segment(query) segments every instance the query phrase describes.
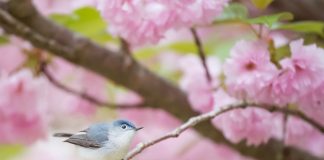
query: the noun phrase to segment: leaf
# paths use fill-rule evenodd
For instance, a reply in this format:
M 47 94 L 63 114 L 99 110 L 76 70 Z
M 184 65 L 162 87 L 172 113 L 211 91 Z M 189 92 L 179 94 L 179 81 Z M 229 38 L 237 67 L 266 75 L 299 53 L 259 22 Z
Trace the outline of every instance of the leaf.
M 102 18 L 99 13 L 95 8 L 89 7 L 85 7 L 76 10 L 71 14 L 54 14 L 50 16 L 51 19 L 75 32 L 79 33 L 82 35 L 98 42 L 104 42 L 111 41 L 116 42 L 116 40 L 109 34 L 106 31 L 108 25 L 107 24 Z
M 218 20 L 229 20 L 246 19 L 248 16 L 248 9 L 243 5 L 239 3 L 232 3 L 225 7 L 222 13 L 217 19 Z
M 283 59 L 291 56 L 291 53 L 289 45 L 285 45 L 281 47 L 275 49 L 275 53 L 274 57 L 273 57 L 276 62 L 278 62 Z
M 4 36 L 0 36 L 0 45 L 5 44 L 9 42 L 8 38 Z
M 296 22 L 287 24 L 283 24 L 281 25 L 276 29 L 281 29 L 294 31 L 298 32 L 307 33 L 314 33 L 319 35 L 324 38 L 324 24 L 323 22 L 315 21 L 305 21 L 301 22 Z
M 254 24 L 263 24 L 270 28 L 272 28 L 272 26 L 276 23 L 280 21 L 285 21 L 294 19 L 293 18 L 293 14 L 292 14 L 288 12 L 282 12 L 284 13 L 280 13 L 271 15 L 261 16 L 256 18 L 248 19 L 246 21 L 247 23 Z
M 182 53 L 195 53 L 197 52 L 197 48 L 195 44 L 192 42 L 175 42 L 177 43 L 173 43 L 167 46 L 166 49 L 170 49 L 177 52 Z
M 8 160 L 14 157 L 23 151 L 23 147 L 22 146 L 12 145 L 0 145 L 0 159 L 3 160 Z
M 274 0 L 251 0 L 255 7 L 259 9 L 264 9 L 268 7 L 273 1 Z

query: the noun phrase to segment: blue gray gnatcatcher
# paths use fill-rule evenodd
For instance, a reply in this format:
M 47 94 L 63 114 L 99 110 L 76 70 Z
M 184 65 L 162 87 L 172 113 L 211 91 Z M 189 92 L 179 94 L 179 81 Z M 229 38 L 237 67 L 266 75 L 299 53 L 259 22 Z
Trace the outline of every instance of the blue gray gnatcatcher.
M 88 128 L 75 134 L 63 133 L 57 133 L 53 135 L 56 137 L 67 137 L 67 139 L 63 142 L 67 142 L 78 146 L 80 154 L 83 158 L 91 160 L 122 160 L 127 153 L 130 144 L 135 132 L 143 128 L 143 127 L 136 128 L 134 124 L 126 120 L 117 120 L 110 123 L 98 123 L 92 125 Z

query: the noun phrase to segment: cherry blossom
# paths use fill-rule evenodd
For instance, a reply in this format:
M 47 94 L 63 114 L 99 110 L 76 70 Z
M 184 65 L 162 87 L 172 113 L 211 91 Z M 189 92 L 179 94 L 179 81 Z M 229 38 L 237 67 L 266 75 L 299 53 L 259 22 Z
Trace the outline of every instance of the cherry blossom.
M 104 18 L 109 22 L 110 26 L 109 28 L 110 32 L 120 36 L 126 39 L 133 44 L 137 45 L 149 43 L 156 43 L 164 37 L 166 31 L 172 29 L 176 29 L 199 24 L 209 24 L 216 16 L 220 14 L 224 6 L 227 4 L 228 0 L 183 0 L 179 1 L 165 0 L 161 1 L 155 0 L 144 0 L 140 1 L 126 0 L 111 0 L 109 1 L 101 0 L 98 6 Z
M 224 73 L 226 77 L 226 85 L 230 94 L 238 98 L 243 99 L 251 99 L 257 95 L 259 90 L 263 88 L 273 77 L 277 72 L 275 65 L 271 63 L 270 59 L 270 55 L 267 44 L 262 41 L 245 41 L 241 40 L 230 50 L 231 58 L 227 59 L 224 65 Z
M 1 123 L 0 132 L 0 143 L 15 144 L 29 144 L 38 139 L 46 137 L 47 123 L 47 119 L 45 115 L 47 109 L 43 107 L 43 102 L 41 98 L 38 98 L 42 95 L 40 88 L 42 84 L 40 79 L 34 79 L 31 73 L 26 70 L 20 72 L 11 76 L 1 76 L 0 83 L 0 119 Z
M 212 82 L 208 82 L 207 77 L 206 79 L 205 71 L 201 63 L 200 59 L 196 56 L 185 56 L 180 60 L 179 67 L 182 72 L 183 72 L 183 76 L 180 81 L 180 84 L 183 89 L 188 92 L 188 97 L 190 102 L 192 106 L 196 111 L 203 112 L 211 111 L 213 107 L 214 102 L 213 95 L 213 87 L 217 87 L 218 83 L 217 79 L 221 72 L 221 68 L 220 61 L 214 57 L 210 57 L 207 61 L 207 65 L 210 71 L 212 78 Z
M 230 140 L 235 143 L 239 143 L 241 141 L 245 139 L 247 140 L 247 144 L 252 145 L 259 145 L 265 143 L 273 136 L 271 130 L 276 126 L 273 126 L 273 117 L 271 113 L 265 110 L 252 108 L 245 109 L 238 109 L 225 113 L 218 117 L 213 120 L 214 124 L 221 129 L 226 137 Z
M 281 106 L 285 105 L 289 103 L 295 103 L 297 99 L 314 89 L 318 87 L 324 79 L 321 75 L 324 73 L 324 50 L 316 47 L 316 45 L 303 46 L 303 40 L 299 40 L 290 43 L 291 57 L 286 58 L 280 61 L 281 68 L 279 72 L 267 85 L 259 95 L 258 99 L 262 102 L 273 104 L 277 104 Z

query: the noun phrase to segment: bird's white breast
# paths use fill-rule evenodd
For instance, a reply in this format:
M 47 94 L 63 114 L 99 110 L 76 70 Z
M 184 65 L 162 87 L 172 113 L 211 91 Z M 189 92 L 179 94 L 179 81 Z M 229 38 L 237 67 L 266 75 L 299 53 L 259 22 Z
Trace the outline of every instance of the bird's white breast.
M 124 157 L 127 153 L 127 149 L 117 148 L 106 148 L 104 147 L 99 149 L 95 149 L 79 148 L 78 150 L 79 154 L 82 159 L 83 160 L 120 160 L 124 158 Z

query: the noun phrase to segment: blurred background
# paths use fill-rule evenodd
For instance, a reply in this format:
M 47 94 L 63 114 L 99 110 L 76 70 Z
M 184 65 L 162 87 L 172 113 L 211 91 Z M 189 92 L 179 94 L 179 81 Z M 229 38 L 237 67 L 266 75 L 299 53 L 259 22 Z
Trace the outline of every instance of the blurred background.
M 63 139 L 52 137 L 55 132 L 77 132 L 96 122 L 107 122 L 120 118 L 132 120 L 137 126 L 145 127 L 135 137 L 132 148 L 138 143 L 156 138 L 179 126 L 182 122 L 163 110 L 147 107 L 135 108 L 144 100 L 139 95 L 79 66 L 77 66 L 42 49 L 35 47 L 28 42 L 17 37 L 7 35 L 0 27 L 0 160 L 79 160 L 78 156 L 74 146 L 63 142 Z M 241 39 L 252 40 L 258 39 L 256 32 L 261 32 L 261 36 L 273 39 L 274 46 L 283 50 L 287 48 L 287 44 L 292 40 L 304 37 L 306 43 L 316 43 L 321 47 L 324 33 L 322 24 L 316 25 L 317 29 L 312 26 L 304 26 L 287 30 L 281 20 L 287 20 L 287 13 L 278 15 L 284 11 L 293 12 L 296 21 L 303 20 L 324 20 L 323 14 L 317 13 L 320 6 L 324 6 L 322 1 L 299 1 L 277 0 L 266 10 L 256 8 L 250 1 L 233 1 L 226 5 L 221 14 L 214 20 L 213 24 L 200 26 L 198 30 L 207 58 L 207 62 L 211 75 L 215 80 L 213 86 L 223 86 L 223 64 L 230 55 L 231 48 Z M 216 105 L 209 106 L 210 96 L 203 91 L 199 92 L 195 89 L 201 85 L 199 77 L 204 76 L 203 67 L 197 54 L 197 47 L 188 28 L 179 28 L 167 31 L 162 39 L 156 44 L 148 44 L 137 46 L 129 46 L 135 59 L 155 73 L 177 85 L 187 93 L 194 91 L 195 95 L 193 102 L 196 106 L 204 106 L 193 110 L 205 112 L 233 101 L 222 89 L 212 94 L 213 98 L 222 97 Z M 33 0 L 34 4 L 43 15 L 78 34 L 86 37 L 100 44 L 113 50 L 118 50 L 120 45 L 120 39 L 108 31 L 109 23 L 104 20 L 97 8 L 98 0 Z M 148 149 L 134 159 L 151 160 L 163 160 L 167 159 L 188 160 L 233 160 L 250 159 L 222 144 L 217 144 L 202 136 L 190 129 L 177 138 L 167 140 Z M 297 120 L 290 120 L 296 125 L 291 130 L 291 144 L 302 147 L 318 156 L 324 157 L 324 136 L 319 132 Z M 281 128 L 282 115 L 275 114 L 271 116 L 258 111 L 246 115 L 255 115 L 270 121 L 254 125 L 270 126 L 274 128 Z M 248 24 L 239 20 L 262 16 L 267 15 L 271 17 L 265 21 L 270 25 L 262 28 L 257 24 Z M 232 122 L 238 126 L 244 127 L 248 120 L 243 116 Z M 222 125 L 232 125 L 222 121 L 222 117 L 218 117 L 218 122 L 213 123 L 222 130 Z M 280 137 L 279 130 L 273 129 L 272 137 Z M 288 3 L 305 4 L 296 9 Z M 117 108 L 123 105 L 133 107 L 129 108 Z M 322 116 L 322 112 L 318 112 L 318 117 Z M 278 27 L 282 30 L 271 30 Z M 318 121 L 324 122 L 320 117 Z M 110 104 L 108 108 L 105 104 Z

